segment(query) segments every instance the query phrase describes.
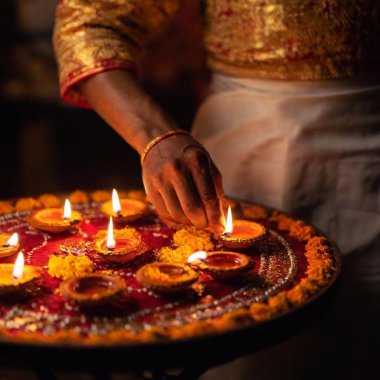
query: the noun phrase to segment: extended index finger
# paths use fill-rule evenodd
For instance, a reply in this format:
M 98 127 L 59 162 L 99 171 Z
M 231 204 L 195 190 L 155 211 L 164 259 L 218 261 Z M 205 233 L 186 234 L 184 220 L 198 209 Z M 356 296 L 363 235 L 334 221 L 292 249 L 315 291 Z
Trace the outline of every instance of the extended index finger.
M 215 182 L 210 159 L 206 151 L 199 150 L 195 150 L 193 154 L 194 154 L 192 165 L 191 164 L 193 178 L 204 207 L 209 225 L 216 233 L 221 234 L 224 232 L 224 217 L 221 209 L 219 196 L 220 190 Z

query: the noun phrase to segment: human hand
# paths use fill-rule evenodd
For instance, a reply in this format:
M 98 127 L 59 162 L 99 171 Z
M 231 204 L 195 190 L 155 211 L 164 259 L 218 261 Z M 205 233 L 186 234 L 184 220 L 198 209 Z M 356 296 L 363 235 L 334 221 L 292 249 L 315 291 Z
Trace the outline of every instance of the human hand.
M 199 228 L 210 227 L 216 233 L 221 235 L 224 231 L 224 216 L 222 211 L 223 193 L 221 176 L 206 150 L 195 140 L 189 135 L 177 134 L 166 138 L 155 145 L 150 149 L 143 163 L 143 178 L 145 189 L 150 199 L 163 221 L 169 225 L 193 224 Z M 120 136 L 141 154 L 146 146 L 154 137 L 176 129 L 176 125 L 145 91 L 139 84 L 131 73 L 126 70 L 111 70 L 90 77 L 81 81 L 78 85 L 82 94 L 92 106 Z
M 224 231 L 223 196 L 222 177 L 209 155 L 202 145 L 188 135 L 173 135 L 160 142 L 149 151 L 143 163 L 143 178 L 145 189 L 150 200 L 155 207 L 161 219 L 170 226 L 192 224 L 199 228 L 204 228 L 208 226 L 217 234 L 221 235 Z

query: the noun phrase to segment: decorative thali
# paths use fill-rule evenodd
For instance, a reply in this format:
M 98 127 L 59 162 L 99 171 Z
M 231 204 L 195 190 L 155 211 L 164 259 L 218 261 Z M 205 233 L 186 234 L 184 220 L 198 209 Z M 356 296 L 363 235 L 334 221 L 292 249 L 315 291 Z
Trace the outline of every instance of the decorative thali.
M 65 198 L 52 195 L 0 203 L 0 233 L 11 235 L 17 231 L 20 246 L 24 253 L 26 267 L 38 267 L 41 272 L 33 290 L 22 297 L 0 297 L 0 340 L 14 344 L 37 343 L 44 346 L 85 347 L 99 347 L 141 345 L 206 337 L 263 324 L 298 309 L 325 291 L 336 280 L 340 264 L 339 254 L 332 243 L 312 227 L 285 214 L 245 202 L 229 200 L 235 218 L 256 222 L 267 232 L 248 248 L 226 248 L 221 240 L 209 232 L 188 228 L 175 231 L 162 224 L 149 203 L 139 219 L 131 221 L 114 220 L 115 236 L 124 239 L 138 239 L 144 247 L 133 260 L 111 261 L 95 246 L 104 237 L 109 226 L 109 215 L 104 212 L 104 204 L 109 201 L 110 194 L 100 191 L 89 193 L 78 191 L 69 196 L 74 209 L 82 216 L 69 230 L 57 233 L 40 231 L 30 219 L 39 210 L 62 205 Z M 196 273 L 196 278 L 190 276 L 185 287 L 168 292 L 144 282 L 141 269 L 152 275 L 158 267 L 166 269 L 160 279 L 165 279 L 173 273 L 177 276 L 177 266 L 186 270 L 180 276 Z M 107 286 L 107 293 L 112 286 L 118 289 L 111 302 L 81 303 L 72 295 L 82 291 L 91 296 Z M 236 252 L 233 263 L 238 266 L 241 259 L 245 269 L 232 277 L 212 268 L 225 259 L 225 252 Z M 210 252 L 209 258 L 195 265 L 188 261 L 193 252 Z M 146 202 L 143 194 L 136 192 L 125 193 L 124 198 Z M 0 264 L 13 264 L 16 258 L 16 254 L 1 258 Z M 103 282 L 97 282 L 100 276 Z

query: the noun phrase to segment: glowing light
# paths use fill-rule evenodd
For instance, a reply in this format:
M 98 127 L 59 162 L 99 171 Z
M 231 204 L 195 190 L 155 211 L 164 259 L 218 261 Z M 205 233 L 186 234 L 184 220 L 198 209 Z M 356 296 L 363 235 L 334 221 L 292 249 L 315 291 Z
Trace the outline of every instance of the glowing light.
M 19 237 L 17 233 L 14 233 L 9 239 L 6 244 L 7 247 L 14 246 L 16 246 L 19 242 Z
M 111 216 L 110 219 L 108 230 L 108 234 L 107 241 L 106 245 L 108 249 L 114 249 L 116 245 L 116 242 L 114 238 L 113 227 L 113 220 Z
M 225 234 L 231 234 L 233 231 L 233 220 L 232 213 L 230 205 L 228 208 L 226 222 Z
M 20 251 L 15 262 L 13 272 L 13 279 L 16 280 L 21 278 L 23 274 L 24 264 L 24 256 L 22 251 Z
M 192 263 L 206 259 L 207 255 L 208 254 L 204 251 L 198 251 L 190 255 L 187 261 L 189 262 L 187 263 Z
M 113 189 L 112 194 L 112 204 L 113 212 L 117 213 L 121 213 L 121 207 L 119 197 L 117 192 L 116 189 Z
M 66 219 L 70 219 L 72 217 L 72 213 L 70 201 L 67 199 L 65 200 L 64 209 L 63 218 Z

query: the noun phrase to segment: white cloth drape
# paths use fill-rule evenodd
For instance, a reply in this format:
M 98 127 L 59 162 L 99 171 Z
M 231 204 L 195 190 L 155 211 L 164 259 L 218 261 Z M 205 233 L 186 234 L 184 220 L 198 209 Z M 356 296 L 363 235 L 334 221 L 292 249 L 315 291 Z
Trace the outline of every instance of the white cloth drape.
M 366 246 L 380 234 L 380 78 L 374 78 L 309 82 L 285 82 L 235 78 L 214 73 L 210 94 L 199 110 L 194 122 L 193 134 L 207 149 L 222 173 L 226 194 L 269 205 L 289 212 L 317 226 L 334 240 L 344 253 Z

